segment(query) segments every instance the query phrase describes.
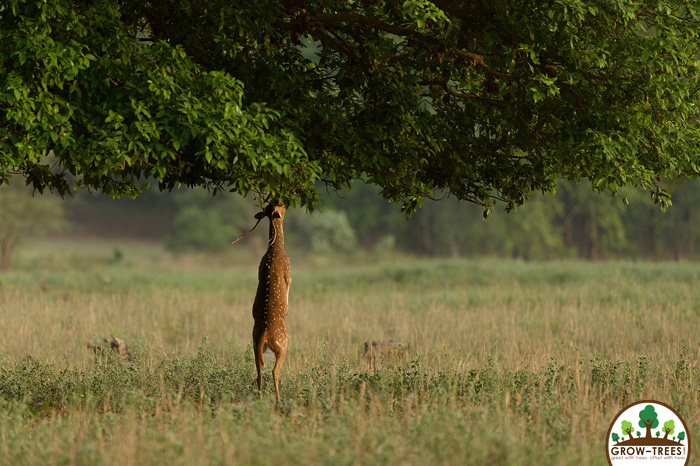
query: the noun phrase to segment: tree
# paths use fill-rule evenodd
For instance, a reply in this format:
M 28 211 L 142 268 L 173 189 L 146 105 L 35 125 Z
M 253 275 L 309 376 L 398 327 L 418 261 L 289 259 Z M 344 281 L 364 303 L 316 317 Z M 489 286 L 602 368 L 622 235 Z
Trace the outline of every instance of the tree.
M 616 443 L 618 443 L 620 437 L 619 436 L 617 433 L 612 433 L 612 440 Z
M 679 441 L 683 441 L 685 438 L 685 432 L 680 432 L 677 437 Z
M 524 202 L 533 191 L 553 192 L 558 176 L 571 180 L 590 179 L 593 189 L 615 191 L 629 183 L 646 189 L 665 207 L 669 202 L 664 177 L 699 175 L 700 93 L 697 88 L 700 5 L 685 0 L 528 2 L 502 0 L 466 2 L 407 0 L 349 2 L 342 0 L 282 0 L 265 2 L 177 0 L 143 1 L 6 0 L 0 10 L 0 183 L 18 173 L 40 192 L 46 188 L 67 194 L 72 184 L 96 189 L 113 196 L 137 195 L 151 177 L 163 189 L 196 185 L 287 200 L 288 204 L 314 205 L 318 198 L 315 184 L 319 179 L 336 188 L 359 178 L 381 187 L 383 196 L 412 212 L 426 197 L 450 195 L 489 208 L 499 199 L 511 210 Z
M 187 249 L 205 251 L 219 251 L 227 247 L 234 238 L 238 236 L 240 231 L 247 228 L 256 211 L 251 205 L 239 196 L 226 195 L 213 197 L 202 189 L 187 190 L 183 189 L 175 193 L 173 201 L 177 209 L 173 219 L 171 231 L 165 239 L 165 246 L 172 251 L 182 251 Z
M 623 216 L 627 209 L 623 203 L 614 199 L 592 194 L 590 188 L 582 184 L 566 183 L 559 183 L 557 192 L 564 205 L 562 209 L 565 213 L 562 224 L 563 233 L 567 243 L 576 247 L 580 256 L 595 260 L 613 252 L 625 251 L 628 247 Z
M 624 420 L 623 420 L 621 424 L 623 434 L 625 434 L 629 437 L 630 441 L 633 437 L 632 438 L 632 433 L 635 430 L 631 422 Z
M 44 234 L 63 229 L 66 224 L 64 212 L 60 199 L 50 196 L 32 196 L 31 190 L 16 183 L 0 186 L 0 270 L 10 270 L 14 250 L 19 242 L 31 234 Z
M 355 251 L 357 242 L 355 233 L 351 225 L 345 212 L 331 209 L 326 209 L 323 216 L 313 216 L 304 220 L 296 225 L 302 239 L 303 237 L 302 245 L 319 257 L 324 257 L 331 256 L 335 253 L 351 253 Z
M 674 420 L 670 420 L 666 422 L 665 422 L 661 431 L 665 433 L 664 438 L 665 439 L 667 439 L 669 434 L 674 434 L 675 424 Z
M 642 428 L 646 428 L 646 433 L 645 438 L 651 438 L 651 429 L 657 427 L 659 423 L 658 418 L 657 420 L 658 415 L 654 409 L 653 405 L 647 405 L 639 414 L 639 421 L 638 426 Z
M 656 435 L 657 438 L 660 437 L 660 431 L 658 431 L 657 430 Z
M 636 432 L 637 437 L 641 437 L 641 432 L 639 431 Z

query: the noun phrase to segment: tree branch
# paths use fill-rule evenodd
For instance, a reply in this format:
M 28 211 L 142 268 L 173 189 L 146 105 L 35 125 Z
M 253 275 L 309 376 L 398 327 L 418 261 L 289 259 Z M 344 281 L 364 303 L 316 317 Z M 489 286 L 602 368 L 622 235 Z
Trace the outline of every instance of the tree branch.
M 355 60 L 359 61 L 361 58 L 360 54 L 349 44 L 341 39 L 331 31 L 328 32 L 334 36 L 333 38 L 328 34 L 314 34 L 313 36 L 318 40 L 323 43 L 327 43 L 330 47 L 338 52 L 351 58 Z
M 414 29 L 387 23 L 379 20 L 356 13 L 314 13 L 309 18 L 310 22 L 326 24 L 348 23 L 361 24 L 399 36 L 410 37 L 414 38 L 423 42 L 441 46 L 451 51 L 455 54 L 471 62 L 474 66 L 479 67 L 487 71 L 492 72 L 491 68 L 485 63 L 486 56 L 464 51 L 447 41 L 426 36 Z
M 498 108 L 500 107 L 502 102 L 462 91 L 456 89 L 450 88 L 447 82 L 438 80 L 427 80 L 425 81 L 418 81 L 418 84 L 422 86 L 439 86 L 444 90 L 444 94 L 463 99 L 467 99 L 476 100 L 485 104 Z M 420 94 L 424 96 L 430 96 L 427 94 Z

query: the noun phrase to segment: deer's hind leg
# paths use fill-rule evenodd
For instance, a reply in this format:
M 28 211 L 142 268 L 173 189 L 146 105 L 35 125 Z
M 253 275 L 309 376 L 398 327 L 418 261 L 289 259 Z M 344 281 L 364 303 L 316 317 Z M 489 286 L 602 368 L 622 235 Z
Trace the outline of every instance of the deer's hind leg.
M 276 359 L 275 365 L 273 369 L 273 377 L 275 386 L 276 396 L 276 400 L 278 404 L 280 402 L 279 387 L 278 380 L 279 382 L 279 371 L 283 364 L 286 354 L 286 348 L 281 348 L 275 353 Z
M 253 337 L 253 348 L 257 373 L 257 385 L 260 391 L 262 387 L 262 375 L 261 370 L 264 365 L 264 357 L 263 355 L 265 343 L 265 331 L 256 331 L 254 328 Z

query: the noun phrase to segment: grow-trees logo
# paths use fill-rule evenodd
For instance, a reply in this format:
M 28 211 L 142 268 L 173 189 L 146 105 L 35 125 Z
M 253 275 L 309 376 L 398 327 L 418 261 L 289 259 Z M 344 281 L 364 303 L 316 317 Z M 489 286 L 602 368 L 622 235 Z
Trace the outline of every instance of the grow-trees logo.
M 650 400 L 644 400 L 632 404 L 624 408 L 616 417 L 608 429 L 607 440 L 607 456 L 610 466 L 635 465 L 661 466 L 660 465 L 684 466 L 688 464 L 690 455 L 690 436 L 686 424 L 677 412 L 669 406 L 661 402 Z

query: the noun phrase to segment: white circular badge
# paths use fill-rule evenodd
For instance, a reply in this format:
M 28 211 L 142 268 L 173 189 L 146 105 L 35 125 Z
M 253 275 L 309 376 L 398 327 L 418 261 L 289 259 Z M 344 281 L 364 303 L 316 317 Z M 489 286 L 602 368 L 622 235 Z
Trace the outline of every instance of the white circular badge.
M 652 400 L 643 400 L 632 404 L 624 408 L 613 420 L 608 431 L 606 444 L 608 461 L 611 466 L 685 466 L 689 463 L 690 451 L 690 434 L 684 421 L 674 409 L 663 403 Z

